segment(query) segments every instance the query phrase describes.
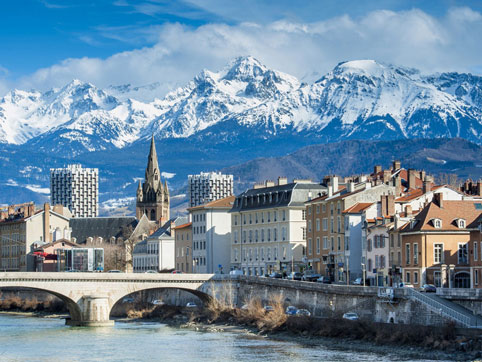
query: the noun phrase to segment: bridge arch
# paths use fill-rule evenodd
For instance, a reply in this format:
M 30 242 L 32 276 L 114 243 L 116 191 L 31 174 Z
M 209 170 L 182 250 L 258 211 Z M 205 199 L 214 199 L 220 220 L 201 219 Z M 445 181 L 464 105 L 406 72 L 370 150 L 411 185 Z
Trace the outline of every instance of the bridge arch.
M 71 320 L 80 320 L 81 316 L 81 310 L 79 306 L 76 301 L 65 295 L 57 291 L 46 288 L 35 287 L 27 286 L 20 286 L 22 285 L 17 286 L 13 285 L 3 286 L 0 283 L 0 288 L 5 288 L 7 287 L 12 289 L 19 288 L 17 289 L 36 291 L 44 292 L 52 295 L 58 298 L 64 302 L 69 312 Z

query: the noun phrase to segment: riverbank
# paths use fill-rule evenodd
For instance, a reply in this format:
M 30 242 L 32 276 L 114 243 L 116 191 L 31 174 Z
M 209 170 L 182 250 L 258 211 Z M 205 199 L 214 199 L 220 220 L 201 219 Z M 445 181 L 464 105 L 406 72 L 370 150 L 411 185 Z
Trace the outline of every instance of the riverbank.
M 385 324 L 365 321 L 351 321 L 338 318 L 314 318 L 303 316 L 286 316 L 282 304 L 272 303 L 274 311 L 266 312 L 259 303 L 255 302 L 243 309 L 211 306 L 201 309 L 184 308 L 164 305 L 135 311 L 128 320 L 135 321 L 149 320 L 164 323 L 172 327 L 187 328 L 198 331 L 243 333 L 273 339 L 299 343 L 312 347 L 321 345 L 344 349 L 348 348 L 366 352 L 391 353 L 394 347 L 409 358 L 418 358 L 458 360 L 472 361 L 482 358 L 482 338 L 458 335 L 453 324 L 437 328 L 421 326 Z

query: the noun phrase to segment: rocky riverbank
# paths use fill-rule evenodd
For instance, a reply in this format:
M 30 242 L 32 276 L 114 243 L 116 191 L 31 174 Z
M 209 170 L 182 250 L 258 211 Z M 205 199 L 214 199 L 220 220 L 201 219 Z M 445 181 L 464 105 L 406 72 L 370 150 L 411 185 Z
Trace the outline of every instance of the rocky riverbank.
M 239 332 L 282 340 L 293 341 L 311 346 L 325 345 L 342 349 L 359 349 L 365 351 L 392 352 L 394 347 L 411 358 L 445 359 L 452 360 L 474 360 L 482 358 L 482 337 L 469 337 L 457 334 L 453 323 L 439 328 L 420 326 L 386 324 L 363 321 L 351 321 L 339 318 L 315 318 L 303 316 L 286 316 L 282 303 L 271 303 L 274 311 L 266 312 L 259 302 L 252 302 L 243 309 L 214 306 L 208 306 L 202 309 L 194 308 L 184 308 L 166 305 L 154 307 L 130 313 L 131 319 L 138 320 L 148 319 L 154 321 L 158 321 L 175 327 L 214 332 L 225 331 Z

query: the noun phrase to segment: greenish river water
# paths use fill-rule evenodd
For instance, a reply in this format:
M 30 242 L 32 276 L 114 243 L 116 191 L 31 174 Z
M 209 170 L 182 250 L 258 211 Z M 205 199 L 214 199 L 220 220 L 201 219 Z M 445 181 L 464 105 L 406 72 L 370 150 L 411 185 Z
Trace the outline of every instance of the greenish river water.
M 393 360 L 404 361 L 412 359 L 404 353 L 390 349 L 376 352 L 361 352 L 350 349 L 348 343 L 345 349 L 338 344 L 332 347 L 329 342 L 311 346 L 298 343 L 275 340 L 234 332 L 199 332 L 191 330 L 174 328 L 156 323 L 127 323 L 117 322 L 114 327 L 100 328 L 77 328 L 65 326 L 63 319 L 29 317 L 5 314 L 0 314 L 0 361 L 180 361 L 184 362 L 197 361 L 348 361 L 389 361 Z

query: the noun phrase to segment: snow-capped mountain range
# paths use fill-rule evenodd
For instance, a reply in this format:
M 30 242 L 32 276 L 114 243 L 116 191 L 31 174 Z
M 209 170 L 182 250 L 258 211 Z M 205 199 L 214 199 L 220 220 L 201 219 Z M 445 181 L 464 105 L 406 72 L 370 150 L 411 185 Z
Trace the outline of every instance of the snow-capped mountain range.
M 138 101 L 124 96 L 146 91 L 155 92 L 158 83 L 143 87 L 119 86 L 102 90 L 89 83 L 74 80 L 62 88 L 45 92 L 13 90 L 0 100 L 0 142 L 11 144 L 33 144 L 47 150 L 67 147 L 74 155 L 89 151 L 123 148 L 138 140 L 143 140 L 154 134 L 157 139 L 188 138 L 212 127 L 229 132 L 234 122 L 238 129 L 252 130 L 263 137 L 274 137 L 281 132 L 306 133 L 322 141 L 336 141 L 349 138 L 372 139 L 388 138 L 459 137 L 482 143 L 482 78 L 468 74 L 448 73 L 426 76 L 415 70 L 383 64 L 372 60 L 359 60 L 340 63 L 330 72 L 313 84 L 300 83 L 295 77 L 268 68 L 252 57 L 239 57 L 219 72 L 203 71 L 185 86 L 149 102 Z
M 138 179 L 143 177 L 151 135 L 155 134 L 161 170 L 169 177 L 170 189 L 182 193 L 188 174 L 221 169 L 246 162 L 259 157 L 280 157 L 309 145 L 353 139 L 370 140 L 382 139 L 439 138 L 460 137 L 482 145 L 482 77 L 469 74 L 451 73 L 424 75 L 416 70 L 384 64 L 371 60 L 359 60 L 340 63 L 330 72 L 312 84 L 302 83 L 294 77 L 268 68 L 252 57 L 239 57 L 219 72 L 203 71 L 187 84 L 162 97 L 159 96 L 160 82 L 140 86 L 124 85 L 100 89 L 89 83 L 74 80 L 62 88 L 45 92 L 14 90 L 0 99 L 0 168 L 2 172 L 0 183 L 0 203 L 13 203 L 33 200 L 39 202 L 47 199 L 49 190 L 49 169 L 73 162 L 100 169 L 99 200 L 109 205 L 134 197 Z M 240 186 L 248 181 L 241 178 L 248 174 L 265 174 L 257 162 L 245 167 L 242 175 L 235 179 Z M 332 156 L 340 162 L 344 149 Z M 480 164 L 474 164 L 472 169 L 478 171 Z M 373 160 L 376 155 L 362 155 Z M 451 168 L 460 169 L 458 163 Z M 338 172 L 333 168 L 325 172 Z

